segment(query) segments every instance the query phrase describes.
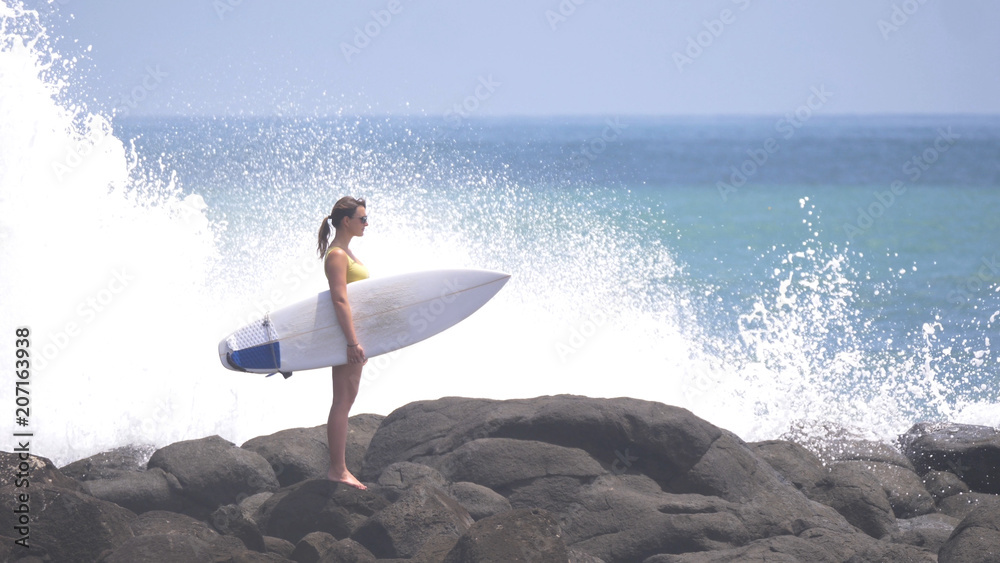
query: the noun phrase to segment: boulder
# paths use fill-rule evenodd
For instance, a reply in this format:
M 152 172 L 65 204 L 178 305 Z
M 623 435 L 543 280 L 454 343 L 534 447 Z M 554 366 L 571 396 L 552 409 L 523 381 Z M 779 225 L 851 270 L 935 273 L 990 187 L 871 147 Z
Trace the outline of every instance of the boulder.
M 286 559 L 290 559 L 296 545 L 284 539 L 271 536 L 264 536 L 264 541 L 266 552 L 276 554 Z
M 936 504 L 946 498 L 957 494 L 970 492 L 969 487 L 957 476 L 950 472 L 944 471 L 930 471 L 923 475 L 923 482 L 926 490 L 934 497 Z
M 1000 512 L 1000 495 L 994 495 L 972 492 L 974 493 L 962 493 L 951 496 L 944 499 L 939 503 L 939 509 L 943 513 L 958 519 L 962 520 L 970 514 L 977 508 L 982 506 Z
M 444 563 L 484 563 L 522 561 L 530 561 L 540 563 L 565 563 L 568 559 L 568 549 L 561 535 L 557 521 L 549 512 L 539 509 L 519 509 L 486 518 L 476 523 L 460 537 L 458 541 L 444 559 Z
M 779 473 L 783 478 L 808 495 L 809 491 L 826 476 L 829 471 L 819 457 L 801 445 L 789 441 L 779 440 L 773 440 L 749 444 L 753 451 L 758 455 Z
M 349 537 L 371 516 L 388 505 L 387 501 L 373 490 L 362 491 L 343 484 L 321 479 L 305 481 L 278 491 L 260 506 L 258 522 L 264 534 L 296 543 L 309 533 L 319 531 L 327 533 L 339 540 Z
M 270 435 L 257 437 L 247 441 L 239 447 L 258 454 L 270 464 L 281 487 L 286 487 L 305 480 L 326 478 L 330 463 L 326 435 L 326 425 L 309 428 L 295 428 L 280 431 Z
M 993 507 L 982 506 L 975 509 L 965 518 L 960 522 L 939 552 L 939 563 L 983 563 L 1000 561 L 1000 511 Z
M 54 561 L 67 562 L 91 562 L 116 549 L 134 536 L 129 524 L 137 517 L 134 513 L 117 505 L 74 490 L 44 485 L 34 479 L 29 487 L 19 488 L 14 485 L 0 486 L 0 507 L 5 515 L 2 520 L 6 534 L 17 534 L 15 527 L 19 524 L 14 511 L 21 505 L 19 495 L 28 494 L 27 506 L 30 510 L 30 532 L 28 537 L 29 549 L 18 552 L 19 557 L 46 554 Z
M 124 473 L 130 473 L 144 470 L 150 456 L 156 449 L 152 446 L 141 446 L 129 445 L 102 452 L 89 457 L 70 463 L 60 469 L 64 474 L 78 481 L 85 481 L 115 478 Z
M 181 511 L 185 503 L 181 486 L 176 477 L 157 468 L 146 471 L 129 471 L 101 472 L 106 478 L 83 481 L 82 486 L 86 492 L 98 498 L 115 503 L 138 514 L 152 510 Z
M 299 563 L 316 563 L 322 559 L 333 547 L 338 541 L 335 537 L 325 532 L 316 531 L 305 535 L 298 541 L 291 555 L 291 559 Z
M 447 490 L 452 497 L 467 510 L 472 518 L 476 521 L 511 510 L 511 504 L 507 499 L 490 488 L 472 482 L 458 482 L 450 485 Z
M 415 484 L 422 483 L 437 487 L 442 489 L 447 487 L 447 481 L 438 470 L 423 464 L 407 462 L 399 462 L 390 465 L 379 476 L 377 482 L 383 494 L 389 501 L 394 502 L 402 495 L 404 491 Z
M 375 563 L 376 559 L 365 547 L 351 539 L 344 539 L 333 544 L 319 561 L 319 563 Z
M 972 491 L 991 494 L 1000 494 L 1000 474 L 994 469 L 1000 466 L 1000 430 L 986 426 L 946 423 L 918 423 L 899 438 L 904 453 L 921 475 L 933 470 L 952 472 L 968 485 Z
M 745 546 L 731 549 L 673 555 L 658 555 L 647 559 L 642 563 L 741 563 L 747 561 L 766 563 L 842 563 L 842 559 L 820 546 L 807 540 L 794 536 L 784 535 L 754 541 Z
M 897 519 L 898 530 L 892 534 L 892 542 L 916 546 L 937 553 L 941 547 L 948 539 L 960 521 L 945 514 L 935 513 L 908 519 Z
M 267 551 L 259 526 L 242 511 L 239 506 L 234 504 L 222 506 L 212 513 L 209 520 L 213 528 L 221 534 L 237 538 L 249 549 L 262 553 Z
M 850 523 L 867 534 L 875 538 L 881 538 L 892 532 L 895 525 L 895 517 L 887 496 L 880 483 L 872 472 L 860 466 L 838 463 L 832 467 L 830 471 L 810 492 L 810 497 L 837 510 Z
M 208 543 L 194 536 L 170 534 L 153 534 L 140 536 L 131 539 L 117 549 L 103 561 L 107 563 L 174 563 L 180 561 L 187 563 L 213 563 L 215 559 Z
M 795 533 L 813 526 L 827 526 L 841 531 L 853 528 L 832 509 L 807 499 L 736 436 L 709 424 L 683 409 L 634 399 L 592 399 L 570 396 L 504 401 L 450 398 L 409 404 L 386 417 L 371 443 L 365 465 L 368 474 L 402 460 L 437 467 L 448 480 L 472 482 L 506 496 L 512 508 L 540 508 L 557 515 L 569 547 L 609 561 L 635 561 L 660 553 L 730 548 L 770 535 Z
M 355 531 L 351 538 L 364 546 L 378 558 L 410 558 L 415 556 L 429 539 L 436 536 L 448 536 L 458 539 L 474 522 L 466 510 L 439 488 L 422 484 L 416 484 L 408 489 L 396 502 L 378 511 Z
M 186 501 L 182 511 L 198 518 L 205 519 L 219 506 L 236 503 L 248 496 L 264 491 L 276 491 L 279 486 L 273 470 L 266 460 L 256 453 L 236 447 L 231 443 L 216 435 L 205 438 L 174 443 L 158 450 L 152 455 L 148 463 L 149 469 L 158 468 L 176 477 L 181 487 L 181 494 Z
M 48 458 L 22 453 L 0 452 L 0 487 L 11 485 L 16 485 L 24 480 L 26 473 L 28 477 L 28 487 L 41 486 L 57 487 L 78 492 L 85 492 L 80 484 L 74 479 L 61 472 Z
M 837 464 L 852 465 L 863 468 L 873 473 L 876 478 L 882 485 L 894 514 L 898 518 L 910 518 L 931 513 L 936 511 L 934 498 L 926 489 L 921 478 L 912 470 L 898 465 L 877 461 L 844 461 Z

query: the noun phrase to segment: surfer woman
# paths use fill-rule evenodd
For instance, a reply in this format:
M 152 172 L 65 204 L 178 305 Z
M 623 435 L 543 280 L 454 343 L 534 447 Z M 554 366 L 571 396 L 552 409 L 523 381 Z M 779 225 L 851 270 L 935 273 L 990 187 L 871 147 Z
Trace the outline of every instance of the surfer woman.
M 367 361 L 365 352 L 355 333 L 351 309 L 347 296 L 346 284 L 370 277 L 368 270 L 354 255 L 348 247 L 352 239 L 363 235 L 367 224 L 366 205 L 363 199 L 344 197 L 337 201 L 330 215 L 324 219 L 318 235 L 318 250 L 320 257 L 324 259 L 324 268 L 337 318 L 347 341 L 347 364 L 332 367 L 333 398 L 327 426 L 327 433 L 330 459 L 329 480 L 341 482 L 362 490 L 367 489 L 346 467 L 346 445 L 349 412 L 358 393 L 363 367 Z M 336 233 L 330 241 L 331 225 Z

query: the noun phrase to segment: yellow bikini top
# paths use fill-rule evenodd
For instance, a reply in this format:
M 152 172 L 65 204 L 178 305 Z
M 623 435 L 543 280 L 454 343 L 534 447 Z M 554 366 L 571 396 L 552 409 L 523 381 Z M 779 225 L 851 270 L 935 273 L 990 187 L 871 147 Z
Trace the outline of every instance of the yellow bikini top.
M 361 280 L 366 279 L 370 277 L 369 272 L 365 265 L 353 260 L 350 255 L 345 252 L 348 260 L 348 265 L 346 275 L 346 283 L 350 283 Z M 340 248 L 338 247 L 332 247 L 328 250 L 327 255 L 335 248 Z

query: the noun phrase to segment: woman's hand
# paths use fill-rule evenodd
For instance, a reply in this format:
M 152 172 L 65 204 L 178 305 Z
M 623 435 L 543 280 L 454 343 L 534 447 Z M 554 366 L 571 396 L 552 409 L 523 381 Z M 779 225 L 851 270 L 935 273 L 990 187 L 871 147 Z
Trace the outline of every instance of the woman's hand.
M 348 346 L 347 351 L 348 364 L 366 364 L 368 359 L 360 343 L 355 346 Z

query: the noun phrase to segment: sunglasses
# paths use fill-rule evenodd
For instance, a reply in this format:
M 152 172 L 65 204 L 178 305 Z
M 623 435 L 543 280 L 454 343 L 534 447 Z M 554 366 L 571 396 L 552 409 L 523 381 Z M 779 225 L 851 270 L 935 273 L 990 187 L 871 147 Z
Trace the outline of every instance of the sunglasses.
M 368 217 L 366 214 L 365 216 L 357 217 L 355 218 L 361 221 L 363 225 L 368 225 Z

